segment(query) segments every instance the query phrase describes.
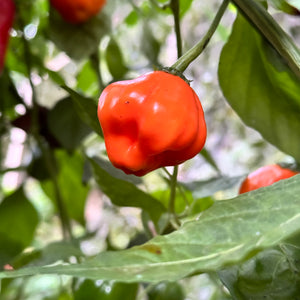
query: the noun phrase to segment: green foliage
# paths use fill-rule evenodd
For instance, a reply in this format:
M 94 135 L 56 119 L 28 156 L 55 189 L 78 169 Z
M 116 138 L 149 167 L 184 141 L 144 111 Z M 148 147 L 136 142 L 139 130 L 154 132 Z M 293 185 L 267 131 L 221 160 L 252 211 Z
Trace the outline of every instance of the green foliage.
M 139 207 L 143 209 L 148 212 L 152 220 L 157 223 L 160 217 L 165 210 L 162 204 L 154 198 L 148 194 L 139 189 L 133 184 L 130 182 L 129 176 L 122 175 L 121 171 L 113 170 L 114 176 L 113 176 L 106 170 L 111 170 L 111 166 L 104 161 L 98 158 L 99 159 L 90 159 L 95 179 L 98 184 L 103 192 L 107 195 L 114 204 L 120 206 L 126 206 Z
M 298 137 L 300 129 L 300 80 L 294 76 L 284 62 L 265 40 L 261 38 L 249 24 L 240 15 L 235 23 L 232 34 L 228 42 L 225 46 L 222 52 L 219 65 L 219 78 L 221 87 L 226 98 L 230 104 L 243 120 L 248 125 L 256 129 L 270 142 L 286 153 L 292 155 L 298 162 L 300 159 L 300 145 Z M 247 38 L 247 43 L 242 42 Z
M 105 151 L 105 143 L 97 115 L 97 101 L 102 91 L 110 82 L 133 78 L 161 66 L 167 67 L 176 55 L 174 16 L 168 0 L 108 1 L 100 13 L 84 23 L 75 25 L 66 22 L 51 6 L 48 0 L 15 0 L 16 14 L 6 55 L 5 66 L 0 76 L 0 299 L 11 300 L 70 300 L 93 299 L 135 300 L 192 299 L 282 300 L 299 299 L 300 245 L 299 239 L 300 175 L 242 195 L 237 195 L 238 189 L 247 172 L 266 163 L 283 161 L 288 168 L 300 162 L 300 68 L 296 18 L 299 14 L 299 1 L 275 0 L 264 1 L 234 0 L 228 10 L 226 0 L 222 3 L 226 10 L 225 23 L 220 23 L 216 35 L 212 36 L 214 30 L 207 30 L 215 13 L 219 1 L 171 0 L 173 5 L 179 4 L 182 45 L 185 50 L 197 43 L 199 38 L 210 32 L 192 60 L 201 54 L 201 59 L 189 67 L 187 76 L 197 94 L 202 94 L 208 133 L 207 145 L 197 158 L 180 167 L 178 180 L 175 187 L 174 208 L 170 203 L 171 172 L 168 167 L 164 171 L 154 171 L 141 178 L 126 174 L 111 165 Z M 215 50 L 226 40 L 219 61 Z M 224 105 L 220 90 L 231 107 Z M 217 63 L 219 82 L 214 82 Z M 187 63 L 188 50 L 181 58 Z M 275 12 L 277 17 L 275 21 L 269 12 Z M 246 129 L 244 123 L 257 131 Z M 295 34 L 290 38 L 284 31 Z
M 285 251 L 281 249 L 269 249 L 261 252 L 251 259 L 239 266 L 235 266 L 227 269 L 220 272 L 220 277 L 226 286 L 230 291 L 234 299 L 249 299 L 253 298 L 259 300 L 268 299 L 272 300 L 299 299 L 299 294 L 300 290 L 299 285 L 299 265 L 298 261 L 299 255 L 299 248 L 294 248 L 292 253 L 285 253 Z M 290 245 L 281 244 L 281 247 L 289 249 Z
M 109 282 L 103 281 L 105 282 L 96 283 L 90 280 L 83 280 L 85 281 L 79 282 L 78 286 L 74 294 L 74 300 L 95 299 L 104 300 L 108 300 L 121 299 L 128 300 L 135 299 L 137 292 L 138 288 L 138 284 L 130 284 L 114 282 Z
M 289 14 L 294 15 L 299 15 L 300 13 L 299 9 L 289 4 L 287 1 L 283 0 L 270 0 L 271 4 L 277 9 Z
M 74 115 L 73 118 L 76 118 L 76 114 L 77 113 L 81 120 L 97 133 L 102 136 L 102 133 L 100 125 L 96 117 L 97 115 L 97 104 L 93 99 L 89 98 L 83 96 L 71 89 L 65 86 L 64 88 L 70 95 L 70 96 L 73 101 L 73 107 L 70 105 L 73 109 L 74 108 L 76 112 L 76 113 L 75 112 L 71 110 L 71 111 Z
M 72 99 L 66 98 L 57 103 L 53 109 L 49 112 L 48 117 L 48 126 L 50 131 L 63 147 L 69 151 L 75 150 L 81 143 L 84 138 L 90 133 L 90 128 L 84 123 L 81 120 L 77 114 Z
M 151 289 L 148 293 L 148 299 L 151 300 L 166 300 L 170 299 L 175 300 L 184 300 L 185 298 L 184 292 L 182 287 L 179 283 L 175 282 L 162 282 L 152 288 Z
M 61 193 L 62 200 L 66 205 L 69 216 L 80 223 L 84 224 L 84 210 L 86 198 L 89 190 L 89 186 L 85 185 L 82 181 L 82 175 L 83 171 L 84 161 L 83 157 L 78 154 L 80 153 L 75 153 L 71 155 L 64 151 L 60 150 L 55 153 L 56 159 L 60 167 L 56 178 L 58 187 L 60 189 Z M 45 192 L 53 202 L 56 206 L 57 194 L 56 187 L 52 180 L 47 180 L 42 182 L 41 181 L 42 187 Z
M 98 48 L 101 38 L 106 34 L 110 27 L 110 22 L 108 16 L 102 13 L 91 19 L 87 22 L 80 25 L 76 25 L 70 24 L 64 21 L 57 12 L 51 9 L 49 19 L 48 34 L 51 39 L 61 50 L 65 51 L 68 55 L 76 60 L 80 60 L 86 58 L 95 52 Z
M 300 190 L 300 175 L 291 178 L 262 189 L 241 195 L 234 199 L 216 202 L 211 208 L 205 211 L 195 220 L 186 223 L 178 230 L 168 235 L 156 237 L 143 245 L 134 247 L 130 249 L 116 252 L 103 252 L 94 258 L 77 265 L 59 265 L 51 267 L 42 267 L 38 268 L 39 273 L 53 274 L 65 274 L 93 279 L 99 279 L 114 280 L 126 282 L 159 282 L 165 280 L 177 280 L 198 272 L 217 271 L 227 266 L 244 260 L 251 257 L 259 251 L 270 247 L 300 230 L 298 208 L 300 204 L 298 194 Z M 8 272 L 0 274 L 2 278 L 28 275 L 32 275 L 36 272 L 37 268 L 26 268 L 13 272 Z M 284 192 L 288 187 L 289 193 Z
M 105 57 L 106 61 L 109 71 L 115 80 L 122 79 L 127 72 L 127 70 L 128 70 L 124 63 L 121 50 L 119 46 L 114 38 L 110 38 L 110 40 L 106 49 L 106 55 Z
M 0 245 L 2 245 L 0 249 L 0 266 L 1 268 L 6 264 L 10 262 L 12 258 L 18 254 L 28 246 L 29 246 L 33 239 L 37 225 L 39 220 L 37 212 L 33 206 L 26 197 L 22 188 L 19 188 L 17 191 L 3 199 L 0 205 Z

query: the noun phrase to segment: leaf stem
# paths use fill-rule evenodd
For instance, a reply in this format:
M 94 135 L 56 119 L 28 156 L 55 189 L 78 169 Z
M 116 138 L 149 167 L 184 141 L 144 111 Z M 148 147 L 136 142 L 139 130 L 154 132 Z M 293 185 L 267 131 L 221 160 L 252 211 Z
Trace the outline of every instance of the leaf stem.
M 194 46 L 189 50 L 175 62 L 171 67 L 181 72 L 184 72 L 191 62 L 193 62 L 203 51 L 209 42 L 211 38 L 216 30 L 220 22 L 222 17 L 224 14 L 229 3 L 229 0 L 224 0 L 221 5 L 217 12 L 213 21 L 204 37 Z
M 261 4 L 256 1 L 250 0 L 232 0 L 232 1 L 242 13 L 256 28 L 268 41 L 277 51 L 283 58 L 297 77 L 300 78 L 300 51 L 298 47 L 294 44 L 290 37 L 278 24 Z

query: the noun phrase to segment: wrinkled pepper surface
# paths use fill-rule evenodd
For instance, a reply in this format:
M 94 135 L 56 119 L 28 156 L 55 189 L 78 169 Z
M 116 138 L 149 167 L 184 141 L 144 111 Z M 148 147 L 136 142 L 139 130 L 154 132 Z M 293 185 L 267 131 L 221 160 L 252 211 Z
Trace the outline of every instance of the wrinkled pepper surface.
M 113 165 L 128 174 L 142 176 L 151 171 L 164 166 L 175 166 L 195 156 L 204 146 L 206 138 L 206 125 L 203 110 L 198 97 L 186 81 L 179 77 L 163 71 L 154 71 L 141 76 L 135 79 L 117 82 L 111 84 L 105 88 L 100 97 L 98 107 L 98 116 L 103 132 L 108 156 Z
M 280 180 L 289 178 L 293 176 L 298 174 L 298 172 L 293 171 L 289 169 L 283 168 L 281 166 L 277 165 L 269 165 L 260 168 L 253 172 L 249 174 L 242 184 L 239 191 L 240 194 L 244 193 L 264 187 L 268 186 Z
M 0 3 L 0 75 L 2 71 L 4 66 L 4 64 L 5 56 L 9 39 L 9 34 L 11 27 L 12 27 L 15 13 L 15 5 L 13 1 L 11 0 L 1 0 Z
M 85 22 L 95 15 L 97 15 L 106 3 L 106 0 L 50 0 L 51 6 L 57 10 L 60 14 L 64 20 L 70 23 L 77 24 Z

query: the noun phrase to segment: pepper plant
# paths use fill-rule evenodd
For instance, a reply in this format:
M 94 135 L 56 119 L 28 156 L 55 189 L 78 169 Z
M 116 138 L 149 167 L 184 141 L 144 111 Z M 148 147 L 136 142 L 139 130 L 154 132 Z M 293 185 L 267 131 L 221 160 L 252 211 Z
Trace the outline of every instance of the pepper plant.
M 217 0 L 212 1 L 172 0 L 100 1 L 0 0 L 0 138 L 1 142 L 0 205 L 0 299 L 219 299 L 299 299 L 300 289 L 300 213 L 300 98 L 299 1 Z

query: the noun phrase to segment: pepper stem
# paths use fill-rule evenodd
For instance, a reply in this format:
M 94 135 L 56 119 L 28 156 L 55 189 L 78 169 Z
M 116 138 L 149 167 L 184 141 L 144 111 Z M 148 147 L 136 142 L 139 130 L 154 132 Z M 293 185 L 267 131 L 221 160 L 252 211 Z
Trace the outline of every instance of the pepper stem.
M 203 51 L 209 42 L 211 38 L 216 30 L 220 22 L 222 17 L 224 14 L 229 3 L 229 0 L 224 0 L 221 5 L 212 23 L 204 37 L 194 46 L 189 50 L 175 62 L 171 67 L 181 72 L 184 72 L 191 62 L 193 62 Z

